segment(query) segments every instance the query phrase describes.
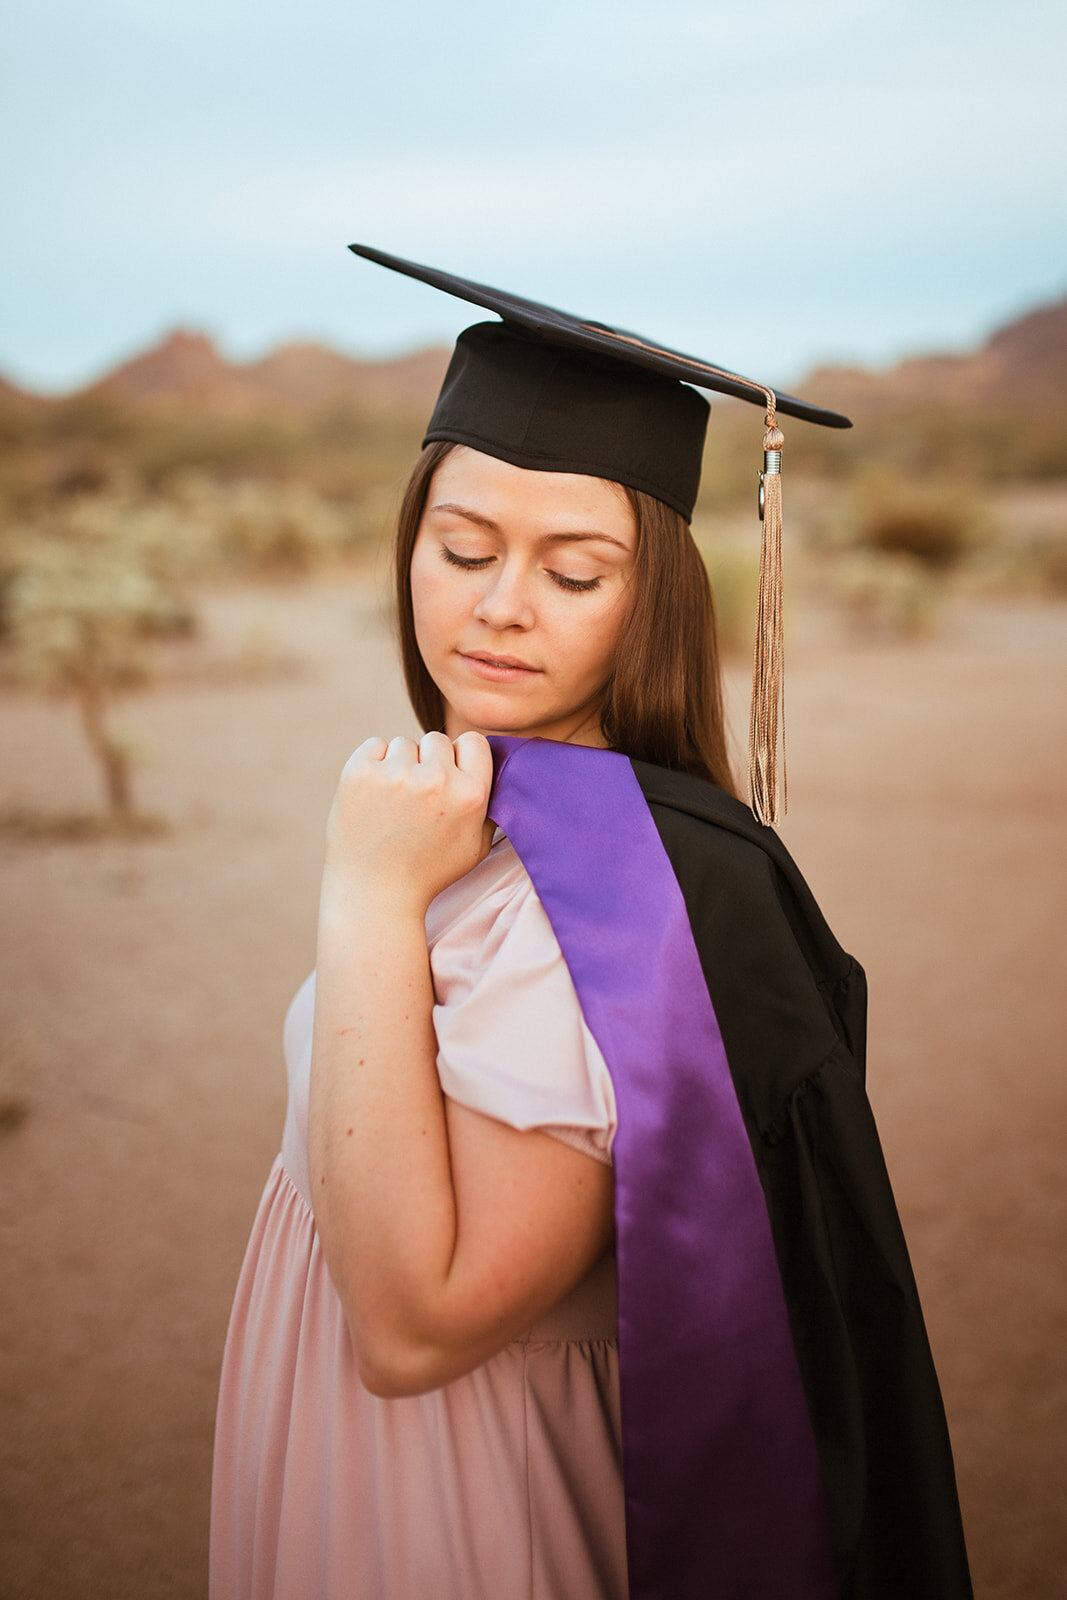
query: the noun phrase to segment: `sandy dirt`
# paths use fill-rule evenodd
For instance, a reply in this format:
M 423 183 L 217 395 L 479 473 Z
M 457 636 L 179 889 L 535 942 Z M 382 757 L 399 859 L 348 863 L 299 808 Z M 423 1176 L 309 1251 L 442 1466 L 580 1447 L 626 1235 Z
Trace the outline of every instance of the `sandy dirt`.
M 279 1030 L 290 997 L 312 966 L 322 827 L 339 769 L 352 747 L 372 732 L 414 732 L 372 583 L 351 579 L 292 587 L 234 589 L 202 596 L 203 638 L 169 650 L 160 684 L 120 712 L 142 748 L 141 804 L 173 820 L 172 832 L 134 842 L 39 840 L 0 834 L 0 1093 L 25 1100 L 25 1120 L 0 1134 L 0 1594 L 7 1600 L 192 1600 L 205 1594 L 210 1453 L 218 1368 L 233 1289 L 257 1199 L 280 1139 L 285 1094 Z M 1066 613 L 1040 607 L 961 614 L 935 643 L 802 645 L 789 669 L 790 814 L 783 832 L 842 942 L 864 961 L 872 985 L 870 1087 L 912 1252 L 946 1400 L 979 1600 L 1053 1600 L 1067 1571 L 1067 1518 L 1063 1517 L 1066 1299 L 1056 1244 L 1064 1239 L 1064 897 Z M 8 687 L 0 693 L 0 810 L 81 811 L 97 805 L 97 784 L 69 706 L 43 704 Z M 729 681 L 736 720 L 747 694 L 743 667 Z

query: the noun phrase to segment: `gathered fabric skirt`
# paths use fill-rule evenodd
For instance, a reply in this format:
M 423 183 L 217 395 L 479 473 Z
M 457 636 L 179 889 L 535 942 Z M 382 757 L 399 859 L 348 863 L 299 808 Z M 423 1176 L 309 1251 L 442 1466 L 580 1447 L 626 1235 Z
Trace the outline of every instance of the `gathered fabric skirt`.
M 344 1315 L 321 1253 L 310 1205 L 279 1155 L 261 1200 L 237 1290 L 224 1357 L 216 1431 L 211 1524 L 211 1600 L 560 1600 L 624 1600 L 627 1595 L 614 1260 L 609 1254 L 571 1295 L 525 1334 L 471 1373 L 425 1395 L 377 1398 L 360 1381 Z

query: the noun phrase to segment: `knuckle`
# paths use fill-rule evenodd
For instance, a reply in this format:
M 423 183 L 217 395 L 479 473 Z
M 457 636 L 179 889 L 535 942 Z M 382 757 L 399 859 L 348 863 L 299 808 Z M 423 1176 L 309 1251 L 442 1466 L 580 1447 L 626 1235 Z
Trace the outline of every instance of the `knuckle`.
M 386 748 L 386 741 L 380 736 L 370 736 L 362 741 L 348 757 L 341 772 L 345 774 L 356 769 L 381 760 Z

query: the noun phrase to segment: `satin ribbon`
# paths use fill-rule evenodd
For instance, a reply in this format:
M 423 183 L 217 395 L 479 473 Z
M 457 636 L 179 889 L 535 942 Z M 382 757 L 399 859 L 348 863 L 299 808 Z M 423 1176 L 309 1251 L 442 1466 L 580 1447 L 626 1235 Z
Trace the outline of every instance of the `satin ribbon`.
M 767 1209 L 683 898 L 633 769 L 622 754 L 545 740 L 492 736 L 496 780 L 487 814 L 504 830 L 529 873 L 567 962 L 585 1018 L 611 1073 L 619 1112 L 614 1154 L 620 1377 L 630 1600 L 832 1600 L 835 1590 L 819 1461 L 793 1346 Z

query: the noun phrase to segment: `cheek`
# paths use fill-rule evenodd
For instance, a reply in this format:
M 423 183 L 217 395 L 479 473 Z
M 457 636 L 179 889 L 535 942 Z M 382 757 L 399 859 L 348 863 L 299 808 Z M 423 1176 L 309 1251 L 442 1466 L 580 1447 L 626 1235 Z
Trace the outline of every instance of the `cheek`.
M 625 594 L 619 594 L 586 612 L 577 626 L 573 610 L 561 617 L 558 636 L 561 658 L 567 661 L 572 671 L 593 683 L 600 684 L 610 673 L 616 649 L 629 609 L 629 600 Z
M 441 642 L 457 612 L 456 586 L 448 583 L 446 574 L 439 575 L 424 563 L 414 558 L 411 570 L 412 608 L 417 641 L 424 655 Z

